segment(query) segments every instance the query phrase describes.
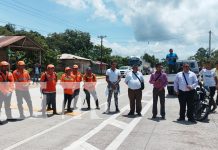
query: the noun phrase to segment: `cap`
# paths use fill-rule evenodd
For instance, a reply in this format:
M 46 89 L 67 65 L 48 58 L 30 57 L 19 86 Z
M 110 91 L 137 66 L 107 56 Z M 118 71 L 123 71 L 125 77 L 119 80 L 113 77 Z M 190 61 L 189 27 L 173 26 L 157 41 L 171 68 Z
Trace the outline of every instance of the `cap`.
M 75 69 L 78 68 L 78 65 L 73 65 L 74 70 Z
M 72 69 L 69 67 L 65 67 L 65 71 L 70 70 Z
M 24 61 L 18 61 L 17 65 L 21 66 L 26 65 Z
M 9 63 L 5 61 L 1 61 L 3 62 L 0 62 L 0 66 L 8 66 L 9 64 Z
M 49 64 L 47 67 L 47 69 L 50 68 L 55 68 L 53 64 Z

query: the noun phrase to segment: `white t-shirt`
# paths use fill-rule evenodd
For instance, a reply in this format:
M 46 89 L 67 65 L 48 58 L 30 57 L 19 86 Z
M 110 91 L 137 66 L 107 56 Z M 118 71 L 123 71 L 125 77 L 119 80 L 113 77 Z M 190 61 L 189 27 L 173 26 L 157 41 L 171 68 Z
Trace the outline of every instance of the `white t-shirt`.
M 125 83 L 129 86 L 127 87 L 133 90 L 140 89 L 141 88 L 141 84 L 139 80 L 140 79 L 142 83 L 143 81 L 144 83 L 144 79 L 142 73 L 138 71 L 136 74 L 139 78 L 139 79 L 135 76 L 135 75 L 132 71 L 128 73 L 125 79 Z
M 119 76 L 121 76 L 120 71 L 116 69 L 114 71 L 111 69 L 107 69 L 106 73 L 107 74 L 105 75 L 109 77 L 109 81 L 112 82 L 116 82 L 117 81 Z
M 205 86 L 211 87 L 216 85 L 215 78 L 215 72 L 212 70 L 202 69 L 199 74 L 202 76 L 203 76 L 203 81 Z

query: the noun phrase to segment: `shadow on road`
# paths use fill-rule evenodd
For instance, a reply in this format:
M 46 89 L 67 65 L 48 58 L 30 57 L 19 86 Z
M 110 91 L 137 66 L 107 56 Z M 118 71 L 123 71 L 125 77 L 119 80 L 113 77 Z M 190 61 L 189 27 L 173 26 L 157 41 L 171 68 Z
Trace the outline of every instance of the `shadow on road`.
M 172 122 L 184 125 L 193 125 L 197 123 L 193 123 L 189 121 L 172 121 Z
M 136 114 L 134 115 L 121 115 L 124 117 L 130 118 L 134 118 L 143 117 Z
M 151 120 L 157 122 L 158 122 L 166 120 L 167 119 L 162 119 L 162 117 L 158 117 L 154 118 L 148 118 L 146 119 Z

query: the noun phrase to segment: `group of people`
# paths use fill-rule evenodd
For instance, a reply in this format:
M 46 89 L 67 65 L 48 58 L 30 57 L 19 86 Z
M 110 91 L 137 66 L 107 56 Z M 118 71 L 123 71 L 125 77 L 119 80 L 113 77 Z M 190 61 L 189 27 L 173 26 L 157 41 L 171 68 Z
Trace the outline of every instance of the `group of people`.
M 10 66 L 9 62 L 3 61 L 0 64 L 0 111 L 4 102 L 5 111 L 7 120 L 13 119 L 10 106 L 11 102 L 12 92 L 15 90 L 17 101 L 17 105 L 20 115 L 20 119 L 24 119 L 25 117 L 22 104 L 24 99 L 25 100 L 29 109 L 30 117 L 34 116 L 32 102 L 29 90 L 29 87 L 31 80 L 29 73 L 25 68 L 26 65 L 24 61 L 17 61 L 17 69 L 12 72 L 12 74 L 9 70 Z M 86 69 L 86 72 L 83 76 L 78 70 L 78 65 L 73 65 L 73 68 L 67 67 L 65 69 L 65 73 L 61 75 L 60 83 L 64 90 L 63 113 L 64 113 L 66 103 L 67 105 L 67 112 L 72 112 L 71 103 L 73 98 L 74 100 L 73 109 L 76 109 L 77 102 L 80 90 L 80 82 L 84 80 L 84 91 L 86 95 L 86 99 L 88 106 L 87 110 L 90 110 L 90 94 L 93 96 L 96 104 L 96 109 L 100 109 L 96 91 L 95 89 L 96 83 L 96 75 L 92 73 L 92 69 L 90 67 Z M 46 69 L 46 71 L 41 74 L 40 81 L 40 90 L 43 95 L 42 106 L 42 116 L 47 117 L 46 110 L 53 110 L 53 115 L 58 115 L 56 108 L 56 86 L 58 79 L 57 75 L 55 71 L 55 67 L 53 64 L 49 64 Z
M 209 111 L 214 112 L 217 107 L 218 103 L 218 95 L 217 93 L 216 101 L 214 100 L 214 96 L 216 91 L 218 92 L 218 62 L 216 62 L 216 66 L 215 70 L 211 68 L 211 62 L 207 61 L 205 64 L 204 68 L 200 71 L 198 77 L 194 72 L 190 71 L 190 67 L 188 63 L 184 63 L 182 67 L 182 70 L 176 74 L 176 77 L 174 81 L 174 90 L 177 96 L 178 96 L 180 108 L 179 117 L 176 121 L 185 121 L 186 113 L 186 105 L 187 107 L 187 115 L 188 121 L 193 122 L 191 123 L 196 123 L 196 121 L 193 116 L 195 95 L 196 94 L 195 89 L 195 88 L 200 84 L 198 83 L 203 81 L 203 86 L 209 90 L 210 94 L 210 98 L 209 103 L 211 110 Z M 156 72 L 151 75 L 150 78 L 149 82 L 154 85 L 153 90 L 153 107 L 152 112 L 153 114 L 152 119 L 156 118 L 157 114 L 157 104 L 158 96 L 160 99 L 160 113 L 162 117 L 162 119 L 165 119 L 165 92 L 164 87 L 168 84 L 166 75 L 162 70 L 162 65 L 160 64 L 156 64 Z
M 33 116 L 33 108 L 29 90 L 29 84 L 31 80 L 29 73 L 25 68 L 25 61 L 17 61 L 17 69 L 13 73 L 9 72 L 9 63 L 3 60 L 0 64 L 0 111 L 3 103 L 4 102 L 7 119 L 13 119 L 10 106 L 12 93 L 15 89 L 17 100 L 17 104 L 21 119 L 25 118 L 22 105 L 24 99 L 28 105 L 30 116 Z M 64 90 L 63 113 L 67 104 L 67 112 L 71 112 L 75 109 L 80 91 L 80 84 L 82 80 L 84 82 L 83 89 L 85 93 L 88 107 L 87 110 L 91 110 L 90 101 L 90 96 L 92 95 L 95 101 L 96 109 L 100 109 L 99 102 L 96 91 L 96 84 L 97 80 L 95 75 L 90 67 L 86 68 L 86 73 L 82 75 L 78 70 L 78 65 L 74 64 L 73 67 L 66 67 L 60 79 L 60 83 Z M 194 99 L 195 89 L 198 84 L 198 79 L 195 73 L 190 70 L 188 63 L 184 63 L 182 69 L 176 76 L 174 83 L 174 88 L 175 92 L 178 96 L 180 107 L 180 116 L 177 121 L 185 121 L 186 107 L 187 104 L 187 116 L 189 121 L 195 122 L 193 115 L 194 105 Z M 142 74 L 138 69 L 138 64 L 132 65 L 132 70 L 126 75 L 125 82 L 128 87 L 128 93 L 130 108 L 128 115 L 134 115 L 136 113 L 141 117 L 142 103 L 141 105 L 142 96 L 142 92 L 144 88 L 144 78 Z M 57 75 L 55 71 L 55 65 L 49 64 L 45 72 L 42 73 L 40 79 L 40 88 L 43 95 L 42 106 L 42 116 L 47 116 L 45 108 L 53 110 L 53 115 L 58 115 L 56 108 L 56 86 L 58 79 Z M 160 112 L 162 119 L 165 119 L 165 88 L 168 83 L 166 74 L 162 70 L 162 64 L 160 63 L 155 65 L 156 70 L 150 77 L 149 83 L 153 85 L 153 100 L 152 117 L 154 120 L 157 116 L 157 108 L 158 96 L 160 99 Z M 120 91 L 120 87 L 119 84 L 121 80 L 120 70 L 116 69 L 117 63 L 112 61 L 111 68 L 107 69 L 106 74 L 107 89 L 108 93 L 107 102 L 107 108 L 105 113 L 110 113 L 110 110 L 112 95 L 114 95 L 115 108 L 115 112 L 120 112 L 118 102 L 118 95 Z M 211 96 L 210 103 L 212 107 L 211 111 L 213 111 L 217 108 L 218 100 L 218 95 L 216 101 L 213 98 L 218 87 L 218 62 L 216 62 L 216 70 L 211 70 L 211 62 L 205 62 L 205 68 L 200 71 L 199 75 L 203 78 L 204 86 L 208 88 Z M 71 107 L 71 103 L 74 98 L 73 110 Z

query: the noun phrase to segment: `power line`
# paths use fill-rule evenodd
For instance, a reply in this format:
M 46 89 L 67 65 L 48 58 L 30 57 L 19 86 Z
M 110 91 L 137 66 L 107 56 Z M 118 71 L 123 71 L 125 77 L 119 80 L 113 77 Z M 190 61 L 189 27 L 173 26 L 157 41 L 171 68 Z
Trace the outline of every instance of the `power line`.
M 16 11 L 22 12 L 23 13 L 29 15 L 38 19 L 39 18 L 45 22 L 51 22 L 51 21 L 68 27 L 73 27 L 70 25 L 66 25 L 66 23 L 71 24 L 70 22 L 63 19 L 57 19 L 59 18 L 51 15 L 44 15 L 47 13 L 43 13 L 41 10 L 35 9 L 33 9 L 34 8 L 27 5 L 21 3 L 19 4 L 8 1 L 7 2 L 6 4 L 4 1 L 0 1 L 1 4 L 7 7 Z M 40 24 L 42 24 L 41 21 Z M 28 9 L 31 8 L 32 8 L 32 9 Z M 24 7 L 25 6 L 27 7 Z
M 1 19 L 0 22 L 6 24 L 12 24 L 19 27 L 26 29 L 33 30 L 44 33 L 48 34 L 48 31 L 42 30 L 36 28 L 32 28 L 21 25 L 12 23 L 8 21 L 4 20 Z

